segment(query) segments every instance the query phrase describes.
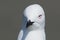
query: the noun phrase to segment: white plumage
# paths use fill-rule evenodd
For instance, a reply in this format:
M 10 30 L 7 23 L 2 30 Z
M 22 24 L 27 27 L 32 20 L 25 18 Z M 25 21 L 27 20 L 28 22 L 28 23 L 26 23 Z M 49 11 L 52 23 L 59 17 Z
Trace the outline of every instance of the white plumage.
M 31 4 L 33 5 L 29 5 L 29 6 L 25 8 L 24 13 L 24 17 L 21 31 L 19 32 L 18 39 L 16 40 L 46 40 L 45 31 L 45 14 L 43 8 L 38 4 Z

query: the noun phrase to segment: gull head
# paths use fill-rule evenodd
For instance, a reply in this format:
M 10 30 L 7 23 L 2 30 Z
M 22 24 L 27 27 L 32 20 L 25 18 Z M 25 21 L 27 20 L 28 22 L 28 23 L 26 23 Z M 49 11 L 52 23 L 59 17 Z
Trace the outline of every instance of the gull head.
M 29 5 L 29 6 L 25 8 L 24 12 L 24 16 L 27 18 L 28 24 L 29 25 L 36 24 L 43 25 L 45 24 L 45 14 L 43 9 L 41 5 L 37 4 L 31 4 L 33 5 Z M 31 24 L 29 24 L 29 23 L 30 23 Z

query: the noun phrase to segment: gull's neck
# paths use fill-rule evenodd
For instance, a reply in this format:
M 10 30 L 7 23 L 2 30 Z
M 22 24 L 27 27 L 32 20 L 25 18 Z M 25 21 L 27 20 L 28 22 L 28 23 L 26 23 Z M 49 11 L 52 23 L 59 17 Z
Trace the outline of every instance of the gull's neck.
M 44 26 L 46 25 L 42 24 L 34 23 L 34 24 L 28 27 L 27 30 L 31 31 L 38 30 L 44 30 Z

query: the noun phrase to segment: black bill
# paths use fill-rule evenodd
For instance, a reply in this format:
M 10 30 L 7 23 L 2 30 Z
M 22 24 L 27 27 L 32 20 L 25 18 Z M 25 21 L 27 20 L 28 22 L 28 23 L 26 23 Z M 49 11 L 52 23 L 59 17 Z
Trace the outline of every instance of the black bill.
M 29 20 L 26 25 L 26 29 L 27 28 L 35 22 L 32 22 Z

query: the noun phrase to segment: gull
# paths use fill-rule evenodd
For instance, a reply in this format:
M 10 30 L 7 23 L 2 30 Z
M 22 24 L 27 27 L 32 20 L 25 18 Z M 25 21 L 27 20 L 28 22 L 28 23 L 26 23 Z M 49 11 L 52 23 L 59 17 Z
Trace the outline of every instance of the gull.
M 37 4 L 32 4 L 28 6 L 27 6 L 24 11 L 23 15 L 23 19 L 22 28 L 19 33 L 17 40 L 46 40 L 45 27 L 45 13 L 41 5 Z

